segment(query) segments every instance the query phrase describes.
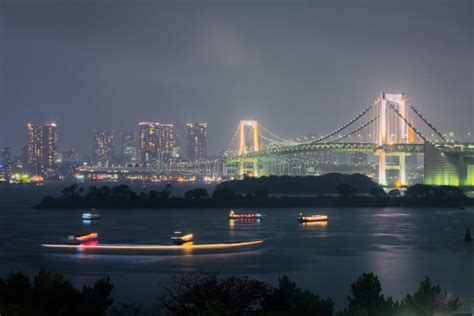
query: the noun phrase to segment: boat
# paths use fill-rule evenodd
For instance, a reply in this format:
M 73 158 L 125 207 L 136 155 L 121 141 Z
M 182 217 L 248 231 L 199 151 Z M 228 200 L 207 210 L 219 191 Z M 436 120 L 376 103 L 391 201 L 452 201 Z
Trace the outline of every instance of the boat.
M 232 220 L 239 219 L 239 220 L 242 219 L 246 220 L 251 219 L 257 220 L 255 219 L 262 219 L 266 216 L 264 214 L 257 212 L 252 213 L 248 212 L 234 212 L 232 209 L 229 214 L 229 219 L 234 219 Z
M 100 244 L 95 241 L 89 243 L 77 244 L 41 244 L 42 247 L 50 249 L 54 249 L 62 251 L 67 250 L 75 250 L 86 251 L 90 250 L 95 252 L 99 251 L 103 251 L 106 253 L 116 252 L 121 253 L 127 253 L 131 252 L 138 253 L 142 253 L 166 251 L 185 251 L 194 250 L 199 251 L 235 249 L 254 246 L 264 243 L 263 240 L 252 240 L 250 241 L 224 243 L 200 244 L 194 244 L 190 242 L 178 245 L 174 245 L 130 244 Z
M 193 240 L 193 234 L 188 233 L 184 233 L 180 231 L 175 231 L 173 236 L 171 238 L 174 244 L 180 245 L 185 243 L 190 242 Z
M 98 237 L 98 234 L 95 232 L 90 232 L 92 233 L 73 235 L 69 235 L 67 238 L 67 243 L 70 244 L 80 244 L 87 243 L 92 241 L 96 241 Z
M 94 209 L 93 209 L 89 212 L 84 212 L 82 215 L 82 219 L 85 220 L 92 220 L 99 219 L 101 218 L 101 214 Z
M 327 222 L 328 220 L 328 216 L 326 215 L 319 215 L 321 214 L 313 215 L 307 215 L 307 216 L 300 213 L 298 217 L 298 221 L 301 223 L 314 222 Z

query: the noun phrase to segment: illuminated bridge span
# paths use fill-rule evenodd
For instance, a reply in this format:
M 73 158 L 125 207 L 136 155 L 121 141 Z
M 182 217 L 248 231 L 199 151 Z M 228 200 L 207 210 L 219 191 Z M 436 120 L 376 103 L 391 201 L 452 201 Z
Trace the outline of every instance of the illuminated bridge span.
M 474 144 L 462 144 L 449 140 L 411 104 L 404 94 L 394 94 L 382 93 L 375 101 L 352 119 L 333 131 L 323 136 L 291 139 L 284 138 L 267 129 L 254 120 L 242 120 L 237 127 L 233 138 L 224 155 L 224 161 L 229 164 L 238 164 L 237 172 L 239 176 L 246 174 L 256 176 L 266 174 L 259 169 L 259 162 L 272 157 L 320 151 L 349 152 L 373 152 L 378 158 L 378 179 L 380 184 L 387 185 L 386 170 L 398 170 L 400 184 L 407 184 L 405 161 L 407 156 L 416 153 L 425 153 L 425 183 L 426 181 L 426 152 L 430 154 L 429 160 L 432 165 L 427 167 L 434 176 L 428 176 L 428 182 L 435 184 L 461 184 L 474 185 Z M 387 157 L 397 157 L 398 165 L 387 164 Z
M 318 151 L 350 152 L 374 152 L 378 150 L 383 150 L 388 153 L 406 152 L 415 153 L 424 153 L 424 144 L 395 144 L 379 146 L 377 144 L 367 143 L 315 143 L 311 144 L 298 144 L 293 146 L 279 147 L 281 148 L 274 147 L 268 150 L 262 150 L 258 152 L 249 152 L 241 156 L 228 157 L 225 159 L 237 161 L 243 158 L 256 158 L 265 156 L 270 157 L 274 155 L 282 155 L 302 153 Z

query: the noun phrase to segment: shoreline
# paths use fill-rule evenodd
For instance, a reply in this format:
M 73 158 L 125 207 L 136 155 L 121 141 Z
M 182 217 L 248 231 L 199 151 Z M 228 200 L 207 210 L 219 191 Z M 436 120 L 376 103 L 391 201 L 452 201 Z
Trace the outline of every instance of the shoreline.
M 347 208 L 362 207 L 426 207 L 461 208 L 474 205 L 474 199 L 470 198 L 458 199 L 436 198 L 419 198 L 393 197 L 374 198 L 369 196 L 353 197 L 344 198 L 340 197 L 321 196 L 316 198 L 300 197 L 270 197 L 261 199 L 253 198 L 220 199 L 206 198 L 191 200 L 183 198 L 174 198 L 151 200 L 125 200 L 115 199 L 99 200 L 77 199 L 66 200 L 60 199 L 44 199 L 40 204 L 32 206 L 35 209 L 88 209 L 92 208 L 107 209 L 182 209 L 186 208 L 193 209 L 228 208 L 283 208 L 300 207 L 304 208 L 315 207 L 343 207 Z

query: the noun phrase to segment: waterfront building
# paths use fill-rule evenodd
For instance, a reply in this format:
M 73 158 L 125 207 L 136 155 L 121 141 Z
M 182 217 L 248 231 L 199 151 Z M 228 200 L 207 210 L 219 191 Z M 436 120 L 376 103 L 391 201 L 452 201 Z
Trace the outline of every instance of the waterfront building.
M 94 131 L 93 136 L 93 164 L 96 166 L 111 166 L 113 158 L 113 143 L 115 131 L 111 130 L 105 130 L 103 131 Z
M 42 125 L 37 125 L 29 123 L 27 126 L 28 130 L 28 137 L 27 160 L 29 169 L 31 176 L 39 176 L 45 178 L 53 177 L 57 175 L 56 161 L 58 137 L 57 134 L 57 127 L 55 123 L 51 123 Z
M 10 178 L 13 172 L 13 162 L 11 149 L 10 147 L 6 147 L 1 150 L 1 161 L 3 172 L 4 178 L 8 181 Z
M 137 162 L 137 154 L 136 137 L 135 133 L 125 133 L 122 135 L 121 146 L 121 159 L 124 165 L 135 165 Z
M 157 123 L 151 122 L 139 122 L 139 141 L 140 161 L 142 165 L 146 165 L 151 159 L 157 158 L 158 143 L 157 130 Z
M 17 170 L 24 172 L 28 172 L 28 161 L 29 157 L 28 152 L 28 145 L 24 145 L 26 146 L 23 146 L 21 152 L 21 156 L 17 157 L 16 156 L 15 166 Z
M 159 158 L 164 159 L 168 159 L 172 157 L 174 145 L 173 124 L 164 124 L 156 122 L 139 122 L 140 134 L 140 138 L 139 142 L 141 161 L 142 165 L 146 165 L 150 160 Z
M 165 124 L 157 123 L 158 153 L 164 159 L 168 159 L 172 157 L 174 145 L 173 124 Z
M 426 142 L 424 153 L 424 183 L 432 185 L 442 185 L 465 186 L 474 186 L 474 154 L 472 150 L 474 148 L 474 144 L 459 145 L 459 147 L 466 147 L 462 150 L 450 152 L 444 152 L 432 144 Z
M 43 157 L 43 164 L 44 168 L 43 170 L 43 174 L 46 178 L 56 176 L 57 174 L 57 167 L 56 163 L 57 151 L 57 142 L 58 140 L 56 128 L 56 124 L 47 124 L 43 126 L 43 148 L 44 152 Z
M 193 161 L 203 158 L 207 157 L 207 148 L 208 144 L 207 129 L 208 126 L 207 123 L 186 123 L 187 141 L 187 158 Z
M 76 170 L 79 166 L 79 162 L 78 155 L 74 149 L 65 149 L 62 155 L 61 160 L 60 175 L 62 179 L 66 179 L 69 180 L 74 179 L 74 176 L 76 172 Z
M 27 163 L 30 174 L 35 175 L 41 175 L 41 164 L 42 156 L 41 158 L 43 152 L 41 148 L 42 146 L 42 129 L 41 125 L 35 125 L 30 123 L 27 125 L 28 131 L 28 158 Z

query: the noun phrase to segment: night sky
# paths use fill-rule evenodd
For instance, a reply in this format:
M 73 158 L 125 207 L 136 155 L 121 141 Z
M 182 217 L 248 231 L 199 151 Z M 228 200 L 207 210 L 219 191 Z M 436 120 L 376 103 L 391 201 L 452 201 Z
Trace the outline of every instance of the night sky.
M 0 146 L 11 146 L 18 151 L 26 142 L 26 123 L 55 121 L 59 125 L 60 149 L 72 147 L 88 155 L 91 151 L 92 130 L 110 128 L 120 131 L 138 131 L 138 121 L 156 121 L 175 124 L 177 132 L 183 131 L 187 121 L 208 121 L 210 154 L 224 148 L 234 133 L 238 120 L 253 118 L 269 129 L 284 137 L 295 137 L 311 131 L 324 134 L 349 120 L 372 102 L 381 91 L 406 92 L 410 101 L 441 130 L 462 133 L 474 130 L 474 52 L 473 48 L 474 6 L 472 0 L 326 1 L 165 1 L 0 0 Z

